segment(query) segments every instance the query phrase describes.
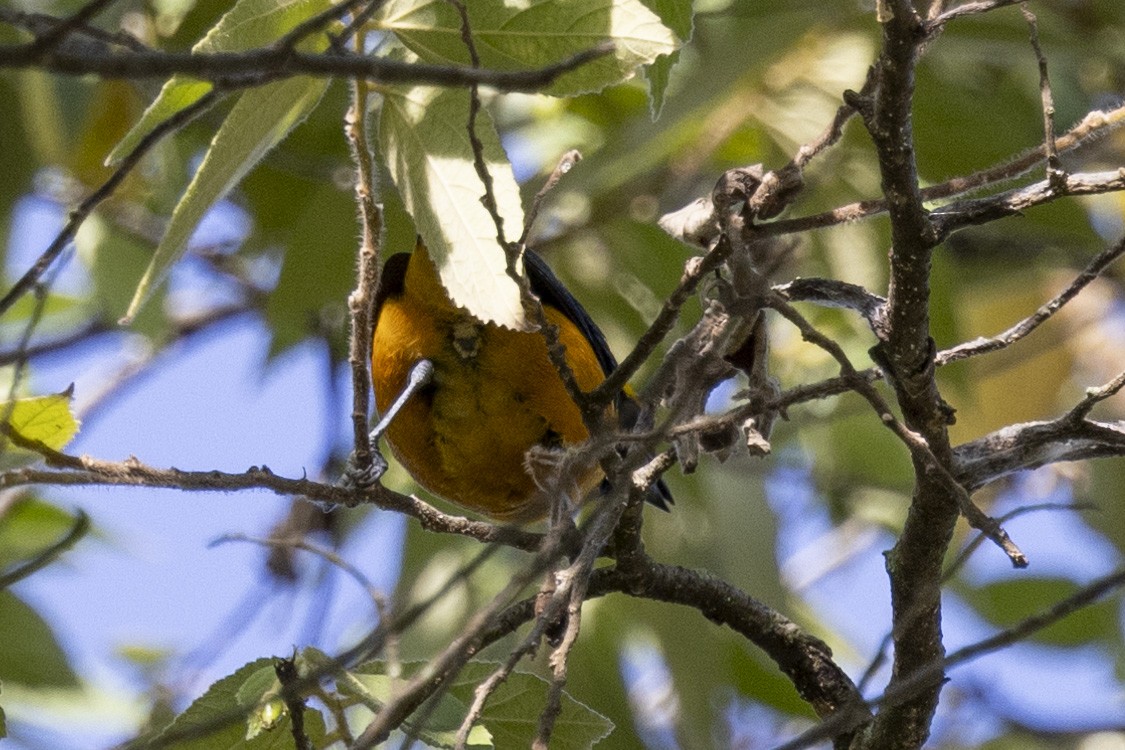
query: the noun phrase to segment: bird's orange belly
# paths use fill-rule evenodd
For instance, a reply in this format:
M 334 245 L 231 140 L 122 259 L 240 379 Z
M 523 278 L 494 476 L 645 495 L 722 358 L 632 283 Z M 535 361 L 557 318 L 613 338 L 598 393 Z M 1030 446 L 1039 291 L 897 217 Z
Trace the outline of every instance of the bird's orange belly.
M 437 324 L 406 297 L 385 302 L 373 345 L 372 371 L 378 410 L 384 413 L 404 386 L 409 369 L 423 357 L 434 362 L 433 382 L 411 399 L 388 429 L 387 439 L 395 455 L 418 483 L 434 494 L 497 520 L 520 522 L 540 518 L 548 512 L 551 494 L 546 471 L 533 468 L 543 462 L 532 459 L 533 471 L 528 470 L 528 451 L 536 447 L 548 450 L 534 452 L 541 458 L 552 449 L 583 442 L 588 434 L 551 361 L 541 334 L 511 331 L 491 325 L 474 324 L 471 328 Z M 587 391 L 597 386 L 603 376 L 590 347 L 578 333 L 563 340 L 579 386 Z M 597 467 L 585 467 L 577 486 L 562 489 L 584 494 L 598 482 Z

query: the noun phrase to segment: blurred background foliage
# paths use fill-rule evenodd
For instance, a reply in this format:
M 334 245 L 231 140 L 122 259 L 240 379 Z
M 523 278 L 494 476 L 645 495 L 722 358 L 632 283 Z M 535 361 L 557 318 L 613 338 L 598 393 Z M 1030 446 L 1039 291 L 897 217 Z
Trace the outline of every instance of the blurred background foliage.
M 526 196 L 533 195 L 565 149 L 578 148 L 585 158 L 566 178 L 540 217 L 535 244 L 599 322 L 618 356 L 625 355 L 676 283 L 689 252 L 654 226 L 657 217 L 707 193 L 724 169 L 759 162 L 776 169 L 830 122 L 845 88 L 859 89 L 880 42 L 871 4 L 852 0 L 702 0 L 656 120 L 642 80 L 571 100 L 512 94 L 489 101 Z M 35 341 L 60 343 L 71 337 L 118 357 L 124 341 L 145 366 L 167 366 L 159 351 L 202 326 L 219 336 L 229 316 L 257 316 L 272 337 L 263 370 L 285 366 L 287 351 L 312 341 L 325 358 L 324 382 L 340 383 L 357 233 L 348 155 L 341 128 L 348 87 L 335 81 L 321 106 L 210 215 L 166 289 L 128 331 L 116 327 L 172 208 L 225 112 L 213 110 L 161 145 L 83 227 L 46 304 Z M 656 559 L 709 570 L 795 618 L 828 643 L 858 679 L 890 624 L 882 557 L 903 519 L 912 479 L 907 453 L 858 398 L 844 397 L 796 406 L 776 431 L 768 459 L 705 460 L 691 477 L 671 472 L 675 512 L 647 516 L 646 544 Z M 771 664 L 753 647 L 687 609 L 612 596 L 590 604 L 571 670 L 569 691 L 618 723 L 601 748 L 763 746 L 810 722 L 812 714 Z M 933 747 L 1095 747 L 1093 731 L 1125 748 L 1125 651 L 1120 596 L 977 668 L 954 673 L 934 732 Z M 947 632 L 962 643 L 1052 604 L 1125 554 L 1125 508 L 1120 460 L 1056 467 L 988 489 L 980 498 L 996 515 L 1048 499 L 1097 509 L 1028 514 L 1010 530 L 1033 556 L 1030 570 L 1013 575 L 998 552 L 984 547 L 949 584 Z M 102 81 L 6 71 L 1 76 L 0 250 L 11 283 L 51 237 L 22 238 L 38 209 L 69 206 L 109 175 L 101 161 L 153 97 L 159 82 Z M 951 24 L 920 62 L 915 110 L 919 169 L 927 185 L 979 170 L 1032 149 L 1043 140 L 1037 68 L 1019 9 L 1013 7 Z M 1125 196 L 1065 200 L 956 235 L 935 255 L 933 308 L 939 348 L 1003 330 L 1060 290 L 1093 254 L 1125 232 Z M 1125 367 L 1124 272 L 1116 266 L 1042 330 L 1010 350 L 948 366 L 939 373 L 944 394 L 958 412 L 953 438 L 961 443 L 1010 423 L 1054 417 Z M 1125 5 L 1118 0 L 1045 0 L 1033 3 L 1051 72 L 1059 128 L 1067 128 L 1093 109 L 1120 106 L 1125 88 Z M 46 619 L 20 599 L 20 586 L 0 597 L 0 702 L 15 692 L 28 705 L 66 688 L 90 701 L 98 680 L 75 672 Z M 798 275 L 836 277 L 885 293 L 888 223 L 880 218 L 797 236 L 779 282 Z M 810 214 L 880 194 L 870 141 L 854 120 L 841 143 L 809 168 L 806 189 L 786 216 Z M 165 49 L 187 49 L 228 7 L 226 0 L 117 2 L 102 19 Z M 7 494 L 0 501 L 0 556 L 7 566 L 56 540 L 71 524 L 65 492 Z M 504 550 L 403 637 L 404 657 L 431 655 L 522 562 L 522 554 Z M 396 597 L 406 602 L 423 597 L 480 550 L 473 542 L 429 534 L 407 523 Z M 832 376 L 836 365 L 782 322 L 771 321 L 773 370 L 784 387 Z M 1080 669 L 1091 658 L 1113 668 L 1083 701 L 1105 711 L 1074 713 L 1074 694 L 1030 700 L 1053 685 L 1002 675 L 1042 675 L 1034 663 L 1060 659 L 1063 671 Z M 863 367 L 874 339 L 861 320 L 838 310 L 804 310 Z M 1063 157 L 1073 171 L 1118 168 L 1125 158 L 1125 132 L 1118 131 Z M 167 690 L 167 672 L 143 665 L 170 657 L 135 650 L 138 696 L 160 681 L 156 713 L 195 697 Z M 346 388 L 337 388 L 322 455 L 326 468 L 346 454 Z M 386 192 L 388 252 L 409 250 L 415 233 L 392 190 Z M 336 540 L 379 518 L 354 509 L 329 516 Z M 5 351 L 10 351 L 32 308 L 25 304 L 0 321 Z M 128 396 L 128 380 L 106 394 L 77 393 L 79 403 L 110 409 Z M 55 14 L 71 13 L 77 3 L 61 0 L 28 8 Z M 393 467 L 385 481 L 403 492 L 414 490 L 405 472 Z M 381 560 L 354 560 L 360 567 L 397 566 L 398 549 Z M 734 383 L 715 392 L 716 410 L 738 396 Z M 1119 398 L 1099 407 L 1106 418 L 1123 417 Z M 700 308 L 689 303 L 678 330 L 687 330 Z M 83 503 L 97 525 L 100 495 Z M 172 654 L 198 648 L 196 642 L 168 644 Z M 868 687 L 874 695 L 885 681 L 885 668 Z M 220 423 L 214 435 L 183 438 L 224 441 Z M 971 539 L 963 524 L 955 547 Z M 292 586 L 316 584 L 296 574 Z

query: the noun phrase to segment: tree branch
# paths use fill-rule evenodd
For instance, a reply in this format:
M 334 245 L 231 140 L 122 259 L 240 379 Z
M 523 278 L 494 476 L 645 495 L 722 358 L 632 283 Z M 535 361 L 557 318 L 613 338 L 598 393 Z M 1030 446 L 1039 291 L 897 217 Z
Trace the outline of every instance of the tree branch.
M 40 453 L 54 469 L 24 468 L 0 473 L 0 489 L 32 485 L 71 486 L 128 486 L 203 491 L 229 492 L 250 489 L 266 489 L 285 496 L 303 496 L 326 503 L 352 507 L 365 503 L 372 503 L 383 509 L 396 511 L 417 519 L 425 530 L 467 536 L 485 544 L 498 543 L 529 551 L 539 548 L 541 535 L 447 514 L 416 498 L 400 494 L 381 486 L 365 491 L 351 489 L 304 479 L 291 479 L 274 474 L 267 466 L 254 466 L 241 473 L 214 471 L 187 471 L 174 468 L 163 469 L 149 466 L 133 457 L 118 463 L 85 456 L 77 457 L 55 451 L 41 444 L 31 444 L 14 434 L 9 437 L 17 444 Z
M 935 347 L 930 334 L 930 257 L 939 237 L 924 206 L 916 165 L 912 118 L 915 65 L 926 31 L 910 0 L 879 0 L 884 46 L 878 61 L 878 84 L 872 99 L 856 101 L 876 149 L 891 226 L 890 278 L 885 329 L 875 331 L 881 342 L 871 352 L 893 387 L 906 425 L 927 447 L 927 451 L 911 450 L 916 484 L 902 533 L 887 558 L 893 612 L 895 653 L 890 690 L 926 665 L 940 662 L 944 654 L 941 626 L 941 567 L 960 510 L 972 514 L 972 503 L 965 504 L 956 482 L 946 481 L 952 461 L 947 429 L 951 413 L 937 388 L 934 366 Z M 881 748 L 915 748 L 925 743 L 943 682 L 939 673 L 904 701 L 880 712 L 864 734 L 865 746 Z
M 384 84 L 418 84 L 455 87 L 485 85 L 504 91 L 532 92 L 542 89 L 564 74 L 613 52 L 613 46 L 607 43 L 580 52 L 552 65 L 529 71 L 506 71 L 402 62 L 383 58 L 341 53 L 312 53 L 281 47 L 268 47 L 239 52 L 190 53 L 127 49 L 113 50 L 87 39 L 81 44 L 65 39 L 57 48 L 41 53 L 33 44 L 0 46 L 0 69 L 18 69 L 35 68 L 66 75 L 95 75 L 105 78 L 144 79 L 165 78 L 177 73 L 214 82 L 230 89 L 259 86 L 272 81 L 297 76 L 361 78 Z

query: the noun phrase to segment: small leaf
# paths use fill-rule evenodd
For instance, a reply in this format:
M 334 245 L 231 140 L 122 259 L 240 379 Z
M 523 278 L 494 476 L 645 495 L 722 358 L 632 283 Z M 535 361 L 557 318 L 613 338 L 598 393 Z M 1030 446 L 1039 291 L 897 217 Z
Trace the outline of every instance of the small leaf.
M 579 2 L 541 0 L 513 3 L 500 0 L 476 0 L 467 4 L 470 24 L 482 67 L 499 70 L 527 70 L 548 66 L 609 41 L 614 45 L 614 52 L 557 78 L 543 93 L 558 96 L 569 96 L 598 90 L 633 76 L 637 67 L 674 52 L 680 44 L 672 32 L 638 0 L 586 0 Z M 372 23 L 391 32 L 426 63 L 468 65 L 471 61 L 461 36 L 461 18 L 452 4 L 427 0 L 389 0 Z
M 192 48 L 192 52 L 207 53 L 244 50 L 266 46 L 278 39 L 305 20 L 330 6 L 329 0 L 241 0 Z M 140 119 L 115 147 L 106 159 L 107 167 L 116 164 L 136 147 L 139 142 L 159 124 L 196 101 L 213 88 L 211 83 L 176 74 L 166 82 L 158 96 L 142 115 Z M 311 36 L 303 45 L 323 50 L 323 40 Z
M 54 450 L 60 450 L 72 439 L 79 429 L 79 422 L 70 409 L 70 393 L 19 399 L 14 402 L 0 402 L 0 415 L 8 415 L 7 425 L 12 434 L 30 441 L 37 441 Z M 3 440 L 3 449 L 0 453 L 0 468 L 8 468 L 33 462 L 41 456 L 30 450 L 14 445 L 9 441 Z
M 316 106 L 328 85 L 328 80 L 298 77 L 280 81 L 249 91 L 242 95 L 216 134 L 203 161 L 173 213 L 170 224 L 135 292 L 123 322 L 129 324 L 173 264 L 184 254 L 191 234 L 208 209 L 227 194 L 249 170 Z
M 528 329 L 517 284 L 507 275 L 505 253 L 499 244 L 494 222 L 480 200 L 485 191 L 473 163 L 473 153 L 467 130 L 469 95 L 468 91 L 419 86 L 386 88 L 379 126 L 379 143 L 390 173 L 439 271 L 442 282 L 453 301 L 479 319 L 518 330 Z M 523 217 L 519 189 L 491 119 L 482 111 L 476 128 L 493 182 L 493 190 L 508 241 L 515 240 L 522 233 Z

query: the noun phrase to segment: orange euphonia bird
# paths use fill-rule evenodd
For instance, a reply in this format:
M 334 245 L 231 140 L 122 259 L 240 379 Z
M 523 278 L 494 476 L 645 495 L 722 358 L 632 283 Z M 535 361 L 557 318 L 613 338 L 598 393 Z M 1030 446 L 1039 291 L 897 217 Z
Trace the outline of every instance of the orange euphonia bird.
M 377 409 L 384 415 L 405 390 L 417 363 L 428 360 L 427 381 L 403 402 L 387 427 L 385 436 L 396 458 L 419 484 L 439 497 L 499 521 L 519 523 L 542 519 L 550 509 L 550 497 L 537 484 L 527 455 L 532 448 L 558 449 L 585 441 L 589 434 L 550 357 L 542 333 L 515 330 L 478 320 L 452 302 L 425 247 L 419 242 L 414 252 L 393 255 L 385 262 L 375 302 L 372 354 L 372 377 Z M 538 255 L 528 250 L 523 257 L 531 289 L 540 300 L 547 320 L 556 327 L 578 387 L 585 392 L 593 391 L 617 365 L 599 328 Z M 594 464 L 583 471 L 577 490 L 582 498 L 602 481 L 600 469 Z M 650 489 L 646 499 L 665 510 L 672 499 L 662 482 Z M 626 408 L 628 396 L 621 394 L 617 401 L 618 414 L 636 410 Z

